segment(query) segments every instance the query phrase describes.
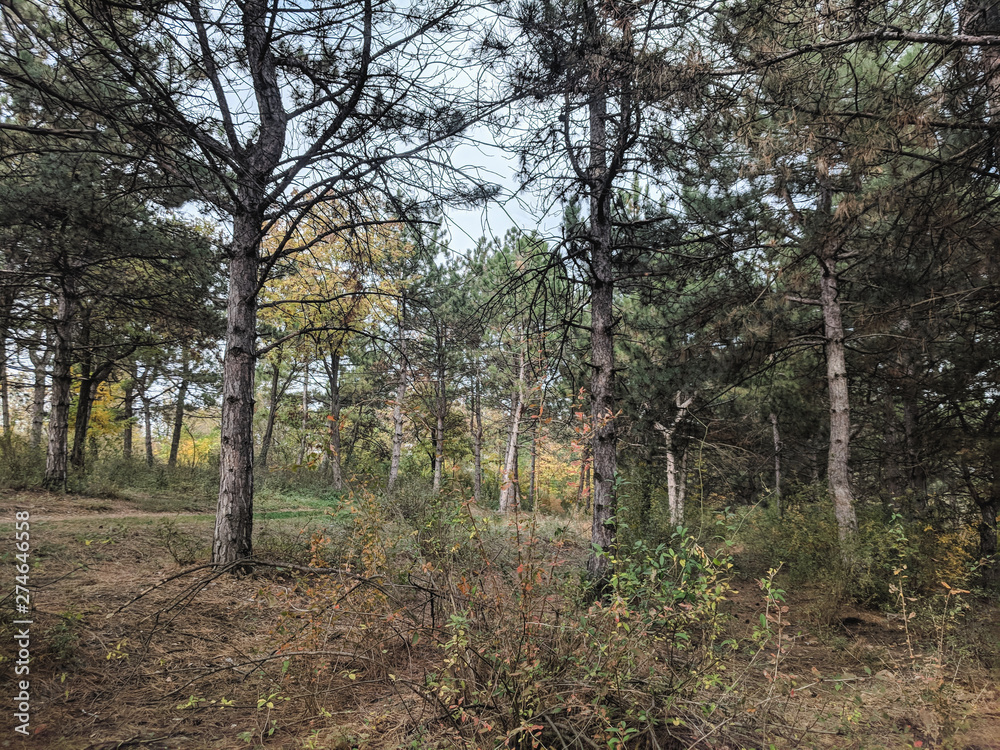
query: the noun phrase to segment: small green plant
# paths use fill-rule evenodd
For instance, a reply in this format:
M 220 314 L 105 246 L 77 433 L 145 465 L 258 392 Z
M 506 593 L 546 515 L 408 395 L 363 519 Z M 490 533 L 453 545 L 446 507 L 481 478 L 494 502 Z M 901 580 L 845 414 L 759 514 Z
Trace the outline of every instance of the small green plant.
M 80 631 L 83 620 L 83 615 L 71 609 L 59 614 L 59 621 L 46 631 L 44 642 L 48 644 L 50 650 L 60 664 L 67 664 L 75 659 L 80 639 Z
M 182 567 L 191 566 L 198 558 L 200 544 L 192 535 L 180 529 L 173 520 L 166 519 L 158 522 L 154 533 L 156 537 L 166 549 L 176 564 Z

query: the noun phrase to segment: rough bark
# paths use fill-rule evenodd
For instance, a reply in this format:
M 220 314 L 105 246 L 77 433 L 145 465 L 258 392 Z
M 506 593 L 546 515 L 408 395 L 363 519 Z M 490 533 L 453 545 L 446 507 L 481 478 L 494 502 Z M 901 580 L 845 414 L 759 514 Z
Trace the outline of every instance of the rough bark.
M 74 426 L 74 434 L 70 456 L 70 465 L 83 470 L 85 459 L 85 443 L 94 395 L 92 375 L 93 353 L 90 344 L 90 311 L 84 308 L 81 312 L 76 348 L 78 352 L 80 380 Z
M 220 462 L 220 488 L 213 544 L 213 563 L 231 563 L 252 555 L 253 449 L 252 425 L 256 334 L 256 302 L 261 215 L 247 213 L 236 216 L 232 256 L 230 262 L 226 344 L 224 360 Z
M 129 365 L 124 387 L 122 418 L 124 424 L 122 433 L 123 457 L 127 460 L 131 460 L 133 453 L 133 437 L 135 412 L 134 405 L 136 394 L 135 385 L 136 371 L 135 362 Z
M 827 378 L 830 412 L 830 440 L 828 458 L 828 481 L 833 500 L 839 535 L 842 542 L 854 537 L 858 529 L 849 474 L 850 436 L 849 397 L 845 350 L 845 336 L 838 291 L 838 277 L 835 257 L 830 253 L 821 258 L 822 271 L 820 300 L 824 324 L 824 344 L 827 368 Z
M 9 443 L 12 429 L 9 398 L 9 380 L 7 342 L 9 333 L 9 328 L 7 323 L 10 319 L 10 312 L 14 303 L 14 293 L 12 289 L 5 286 L 0 288 L 0 412 L 4 439 Z
M 607 102 L 608 95 L 603 85 L 598 84 L 589 101 L 589 152 L 588 179 L 591 262 L 591 348 L 592 370 L 590 389 L 593 430 L 592 444 L 593 468 L 593 510 L 591 540 L 593 550 L 587 564 L 589 574 L 595 580 L 603 580 L 608 570 L 608 556 L 615 541 L 614 517 L 616 512 L 615 479 L 617 465 L 615 411 L 614 334 L 614 289 L 611 199 L 612 188 L 608 173 Z
M 262 225 L 270 199 L 265 196 L 265 189 L 280 161 L 285 146 L 288 123 L 273 50 L 273 29 L 269 21 L 270 4 L 264 0 L 246 0 L 241 7 L 244 44 L 259 125 L 255 139 L 241 149 L 240 160 L 243 168 L 233 218 L 233 238 L 230 250 L 225 354 L 224 358 L 220 463 L 220 487 L 213 543 L 212 562 L 227 564 L 252 556 L 253 496 L 253 441 L 254 379 L 256 360 L 256 314 Z
M 401 459 L 403 440 L 403 406 L 407 385 L 407 372 L 406 343 L 404 325 L 406 313 L 405 297 L 401 303 L 398 333 L 400 353 L 399 376 L 393 410 L 393 433 L 389 474 L 386 488 L 391 492 L 395 486 L 398 476 Z
M 72 281 L 67 279 L 60 290 L 58 297 L 54 334 L 51 400 L 45 473 L 43 482 L 45 487 L 52 490 L 65 489 L 68 476 L 68 440 L 72 379 L 71 373 L 73 338 L 73 319 L 75 315 L 76 301 Z

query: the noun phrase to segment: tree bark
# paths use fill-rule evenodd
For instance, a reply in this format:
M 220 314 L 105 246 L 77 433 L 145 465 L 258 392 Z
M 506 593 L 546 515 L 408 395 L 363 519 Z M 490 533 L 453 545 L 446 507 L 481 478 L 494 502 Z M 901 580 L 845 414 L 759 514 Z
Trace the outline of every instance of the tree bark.
M 528 504 L 533 510 L 536 509 L 537 495 L 537 460 L 538 438 L 538 420 L 534 419 L 532 423 L 532 433 L 530 451 L 529 489 L 528 494 Z
M 331 474 L 331 485 L 333 489 L 338 491 L 343 489 L 342 467 L 341 413 L 341 402 L 339 388 L 340 352 L 335 348 L 331 353 L 328 371 L 330 406 L 330 417 L 328 421 L 328 431 L 329 443 L 327 453 L 328 463 Z
M 781 460 L 782 444 L 780 438 L 777 414 L 772 411 L 769 415 L 769 420 L 772 426 L 772 432 L 774 455 L 774 488 L 773 492 L 779 517 L 783 515 L 781 487 Z
M 8 322 L 14 302 L 14 290 L 4 285 L 0 294 L 0 410 L 2 422 L 3 436 L 7 445 L 9 445 L 12 432 L 9 397 L 9 376 L 7 343 L 9 332 Z
M 403 440 L 403 404 L 406 392 L 407 382 L 407 367 L 405 331 L 406 301 L 404 297 L 401 303 L 398 333 L 400 352 L 399 377 L 395 399 L 393 406 L 393 433 L 389 474 L 387 484 L 387 489 L 390 493 L 394 488 L 397 481 L 400 466 Z
M 440 490 L 442 482 L 444 451 L 446 411 L 447 410 L 446 367 L 444 356 L 444 335 L 439 332 L 438 336 L 437 349 L 439 353 L 438 376 L 435 388 L 436 401 L 435 446 L 434 457 L 433 490 L 436 494 Z
M 677 527 L 683 524 L 684 514 L 684 501 L 686 493 L 686 449 L 683 454 L 679 469 L 677 465 L 675 439 L 677 429 L 685 417 L 694 397 L 689 398 L 682 402 L 680 391 L 675 396 L 677 411 L 668 428 L 659 423 L 653 425 L 664 437 L 666 456 L 666 471 L 668 502 L 668 508 L 671 526 Z
M 32 396 L 32 416 L 29 443 L 32 450 L 40 449 L 45 416 L 46 376 L 46 370 L 52 358 L 52 350 L 47 345 L 41 353 L 29 351 L 29 357 L 33 367 L 34 375 Z
M 172 468 L 176 467 L 182 431 L 186 396 L 189 385 L 189 378 L 190 377 L 188 351 L 183 352 L 181 381 L 179 386 L 173 422 L 170 450 L 168 460 L 168 467 Z
M 214 535 L 212 560 L 216 563 L 232 563 L 252 555 L 253 453 L 252 425 L 256 336 L 256 302 L 261 215 L 246 213 L 236 216 L 232 256 L 230 262 L 226 347 L 224 358 L 220 466 L 220 490 Z
M 577 507 L 583 507 L 588 513 L 590 509 L 589 493 L 587 493 L 587 501 L 586 506 L 582 506 L 585 494 L 586 484 L 589 480 L 589 475 L 588 471 L 590 456 L 590 444 L 588 443 L 583 448 L 581 458 L 579 481 L 576 501 Z
M 74 285 L 71 279 L 66 279 L 59 291 L 54 329 L 55 339 L 53 350 L 53 362 L 51 400 L 45 473 L 43 482 L 45 487 L 50 490 L 65 489 L 68 476 L 68 450 L 69 414 L 71 399 L 72 377 L 71 373 L 73 338 L 73 320 L 76 310 L 76 303 Z
M 477 504 L 482 504 L 482 481 L 483 477 L 482 465 L 483 428 L 481 398 L 481 390 L 482 386 L 478 369 L 479 363 L 477 358 L 472 391 L 471 416 L 471 431 L 474 453 L 474 499 Z
M 301 467 L 305 460 L 306 450 L 308 442 L 307 438 L 309 411 L 309 386 L 310 372 L 309 363 L 307 360 L 304 370 L 302 399 L 301 430 L 299 449 L 296 464 Z
M 85 469 L 86 459 L 86 444 L 94 402 L 100 386 L 110 374 L 114 367 L 114 362 L 104 362 L 93 372 L 81 380 L 79 397 L 78 401 L 71 462 L 73 466 L 81 470 Z M 96 443 L 92 440 L 91 447 L 95 447 Z
M 590 385 L 591 411 L 593 426 L 593 512 L 591 536 L 592 552 L 587 564 L 589 575 L 595 580 L 603 580 L 608 570 L 608 557 L 616 538 L 614 519 L 616 512 L 615 482 L 617 465 L 615 411 L 614 334 L 614 285 L 611 200 L 612 187 L 608 167 L 608 140 L 606 128 L 608 99 L 606 84 L 597 82 L 588 103 L 589 129 L 589 161 L 587 173 L 589 204 L 589 239 L 591 247 L 591 345 L 592 373 Z M 592 38 L 598 38 L 596 11 L 590 7 L 587 22 L 595 27 L 589 31 Z
M 127 460 L 131 459 L 133 454 L 134 406 L 135 395 L 133 386 L 130 382 L 125 388 L 123 403 L 123 409 L 122 418 L 124 425 L 122 434 L 123 442 L 123 458 Z
M 143 407 L 144 437 L 145 459 L 147 467 L 152 468 L 155 462 L 153 449 L 152 418 L 152 400 L 144 391 L 140 396 Z
M 243 169 L 233 219 L 233 239 L 230 252 L 226 342 L 224 360 L 220 463 L 220 486 L 212 555 L 213 562 L 227 564 L 252 556 L 253 498 L 253 439 L 254 381 L 256 358 L 256 315 L 261 232 L 269 199 L 265 197 L 265 189 L 280 161 L 285 147 L 288 120 L 272 48 L 274 31 L 268 19 L 271 5 L 267 0 L 245 0 L 242 6 L 243 37 L 259 123 L 257 136 L 240 153 Z
M 820 258 L 822 271 L 820 300 L 824 324 L 824 341 L 830 409 L 830 441 L 828 457 L 828 478 L 840 538 L 842 542 L 855 537 L 858 528 L 849 476 L 850 433 L 849 398 L 845 350 L 845 337 L 838 291 L 837 262 L 834 253 L 828 253 Z
M 519 358 L 518 380 L 512 395 L 511 421 L 508 436 L 508 442 L 505 454 L 505 458 L 501 473 L 501 484 L 499 502 L 499 511 L 505 513 L 517 509 L 515 468 L 517 463 L 517 449 L 520 423 L 524 406 L 523 386 L 525 371 L 525 361 L 524 350 L 522 345 Z
M 273 434 L 277 411 L 279 402 L 291 380 L 291 374 L 279 388 L 281 356 L 279 352 L 277 361 L 271 364 L 272 372 L 269 400 L 269 408 L 257 463 L 266 470 L 269 452 L 273 439 Z

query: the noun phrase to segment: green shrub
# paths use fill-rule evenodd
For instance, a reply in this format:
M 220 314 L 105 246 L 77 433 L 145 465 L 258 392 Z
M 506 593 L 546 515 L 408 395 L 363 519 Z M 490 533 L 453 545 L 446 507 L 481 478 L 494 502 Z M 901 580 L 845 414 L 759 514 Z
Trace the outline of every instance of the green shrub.
M 23 440 L 16 436 L 6 439 L 0 438 L 0 487 L 7 489 L 27 489 L 41 486 L 44 477 L 45 463 L 45 453 L 43 449 L 34 450 Z

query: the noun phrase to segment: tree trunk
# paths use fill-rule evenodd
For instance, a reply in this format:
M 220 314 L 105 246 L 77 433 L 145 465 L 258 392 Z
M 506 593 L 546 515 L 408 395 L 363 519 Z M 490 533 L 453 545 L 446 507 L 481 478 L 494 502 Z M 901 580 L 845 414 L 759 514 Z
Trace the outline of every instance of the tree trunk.
M 213 546 L 212 560 L 216 563 L 231 563 L 252 555 L 253 453 L 252 425 L 256 336 L 256 302 L 261 215 L 244 213 L 235 217 L 233 250 L 230 262 L 226 346 L 224 361 L 220 463 L 220 488 Z
M 538 421 L 537 419 L 532 422 L 532 434 L 530 452 L 529 493 L 528 491 L 528 505 L 534 510 L 536 509 L 537 495 L 537 454 L 538 432 Z
M 100 386 L 111 373 L 113 369 L 113 362 L 104 362 L 94 371 L 82 379 L 80 387 L 80 393 L 78 401 L 71 462 L 74 467 L 84 470 L 86 461 L 86 444 L 94 402 Z M 92 440 L 90 445 L 93 449 L 96 445 L 96 441 Z M 89 361 L 84 367 L 89 368 Z
M 436 404 L 435 445 L 433 483 L 433 491 L 436 493 L 440 491 L 442 481 L 447 400 L 446 383 L 445 379 L 446 369 L 442 354 L 439 360 L 438 377 L 435 390 L 436 394 Z M 438 340 L 438 351 L 443 352 L 443 341 Z
M 259 456 L 257 460 L 262 469 L 267 469 L 267 460 L 273 437 L 273 433 L 279 400 L 284 391 L 284 386 L 279 390 L 280 364 L 280 355 L 278 361 L 271 364 L 272 372 L 268 414 L 262 439 Z
M 122 420 L 124 424 L 122 435 L 123 441 L 123 458 L 130 461 L 133 454 L 133 432 L 135 411 L 134 407 L 135 395 L 136 366 L 133 362 L 129 367 L 124 389 Z
M 182 431 L 186 396 L 189 385 L 189 364 L 188 353 L 185 349 L 183 353 L 182 368 L 182 378 L 178 391 L 173 424 L 170 450 L 168 460 L 168 467 L 172 468 L 176 467 Z
M 773 492 L 779 517 L 783 515 L 781 487 L 781 458 L 782 444 L 780 438 L 778 423 L 778 418 L 775 412 L 770 412 L 769 417 L 772 427 L 772 432 L 774 455 L 774 488 Z
M 278 78 L 276 61 L 271 50 L 274 30 L 268 20 L 270 4 L 267 0 L 246 0 L 242 3 L 243 37 L 259 123 L 255 140 L 248 144 L 241 155 L 241 165 L 246 171 L 241 175 L 233 226 L 233 239 L 230 252 L 226 342 L 224 359 L 220 463 L 220 486 L 212 558 L 215 563 L 232 563 L 252 555 L 253 497 L 253 435 L 254 381 L 256 358 L 256 314 L 261 233 L 268 201 L 264 191 L 284 152 L 288 119 Z
M 583 447 L 581 458 L 579 480 L 576 502 L 577 507 L 583 507 L 583 503 L 585 492 L 585 483 L 587 479 L 587 470 L 589 462 L 590 445 L 588 444 Z M 585 508 L 589 512 L 589 499 Z
M 40 449 L 45 416 L 46 370 L 52 358 L 52 350 L 46 346 L 41 353 L 29 352 L 29 357 L 33 367 L 34 373 L 32 407 L 32 417 L 29 443 L 32 450 Z
M 84 377 L 80 383 L 80 392 L 78 398 L 75 420 L 73 444 L 70 461 L 74 467 L 81 470 L 85 468 L 86 456 L 86 441 L 92 408 L 96 395 L 98 384 L 92 377 Z
M 520 423 L 524 407 L 523 386 L 525 371 L 525 359 L 523 346 L 519 358 L 518 380 L 512 395 L 512 402 L 511 421 L 505 458 L 501 473 L 501 485 L 499 501 L 499 511 L 505 513 L 515 510 L 517 506 L 516 497 L 516 479 L 517 451 Z
M 336 349 L 332 352 L 328 370 L 330 405 L 330 417 L 328 421 L 329 439 L 327 454 L 328 463 L 331 474 L 331 485 L 333 489 L 338 491 L 343 489 L 342 467 L 341 414 L 341 404 L 339 388 L 340 352 Z
M 401 459 L 403 440 L 403 405 L 407 384 L 407 367 L 404 326 L 405 314 L 405 297 L 401 304 L 399 327 L 398 331 L 400 352 L 399 377 L 393 411 L 393 433 L 389 474 L 387 485 L 387 490 L 391 492 L 397 482 Z
M 9 399 L 9 377 L 7 343 L 9 332 L 8 322 L 14 302 L 14 293 L 11 288 L 4 286 L 0 295 L 0 411 L 5 444 L 9 445 L 10 441 L 12 428 Z
M 595 581 L 604 579 L 608 568 L 608 557 L 616 537 L 614 519 L 616 511 L 615 478 L 617 466 L 615 411 L 614 352 L 614 283 L 611 228 L 612 224 L 611 203 L 612 186 L 608 174 L 606 121 L 607 117 L 607 93 L 604 84 L 598 84 L 588 104 L 589 126 L 589 156 L 587 189 L 589 194 L 589 237 L 591 248 L 591 342 L 592 373 L 590 385 L 591 411 L 593 426 L 593 511 L 591 541 L 593 550 L 587 564 L 589 574 Z M 596 26 L 596 19 L 589 22 Z
M 918 426 L 919 413 L 917 388 L 915 384 L 916 376 L 912 362 L 906 362 L 906 372 L 907 380 L 902 390 L 903 432 L 907 463 L 906 476 L 908 487 L 912 497 L 911 501 L 915 513 L 921 515 L 926 511 L 928 490 L 927 477 L 920 445 L 920 432 Z
M 824 323 L 824 337 L 830 409 L 830 441 L 828 459 L 828 478 L 840 538 L 842 542 L 854 537 L 858 529 L 849 474 L 850 436 L 849 398 L 845 350 L 845 337 L 838 291 L 838 277 L 835 257 L 830 253 L 821 258 L 823 270 L 820 299 Z
M 94 398 L 92 372 L 93 360 L 93 354 L 90 344 L 90 311 L 86 308 L 82 310 L 78 341 L 80 381 L 75 418 L 74 435 L 70 457 L 70 464 L 77 469 L 83 469 L 85 461 L 85 443 L 90 417 L 92 403 Z
M 684 516 L 684 500 L 686 492 L 686 450 L 684 451 L 679 469 L 677 465 L 675 439 L 677 429 L 685 417 L 690 406 L 693 401 L 693 397 L 681 402 L 681 392 L 677 392 L 675 399 L 677 412 L 668 428 L 657 422 L 653 425 L 664 437 L 666 456 L 666 471 L 668 502 L 668 508 L 671 526 L 677 527 L 683 524 Z
M 308 442 L 307 438 L 309 411 L 309 388 L 310 370 L 308 360 L 304 369 L 302 400 L 301 431 L 299 450 L 296 463 L 298 466 L 302 466 L 305 460 L 306 450 Z
M 478 362 L 477 358 L 476 371 L 473 382 L 471 412 L 471 431 L 474 453 L 474 499 L 477 504 L 482 504 L 482 459 L 483 429 L 481 403 L 481 389 L 482 385 L 479 379 Z
M 76 300 L 71 280 L 67 280 L 61 289 L 57 303 L 57 313 L 54 328 L 55 340 L 54 345 L 51 400 L 44 486 L 49 490 L 65 489 L 68 476 L 68 429 L 72 382 L 71 368 L 73 319 L 75 315 Z
M 152 406 L 151 399 L 143 392 L 141 399 L 143 406 L 144 436 L 145 460 L 147 467 L 152 468 L 154 464 L 153 439 L 152 430 Z

